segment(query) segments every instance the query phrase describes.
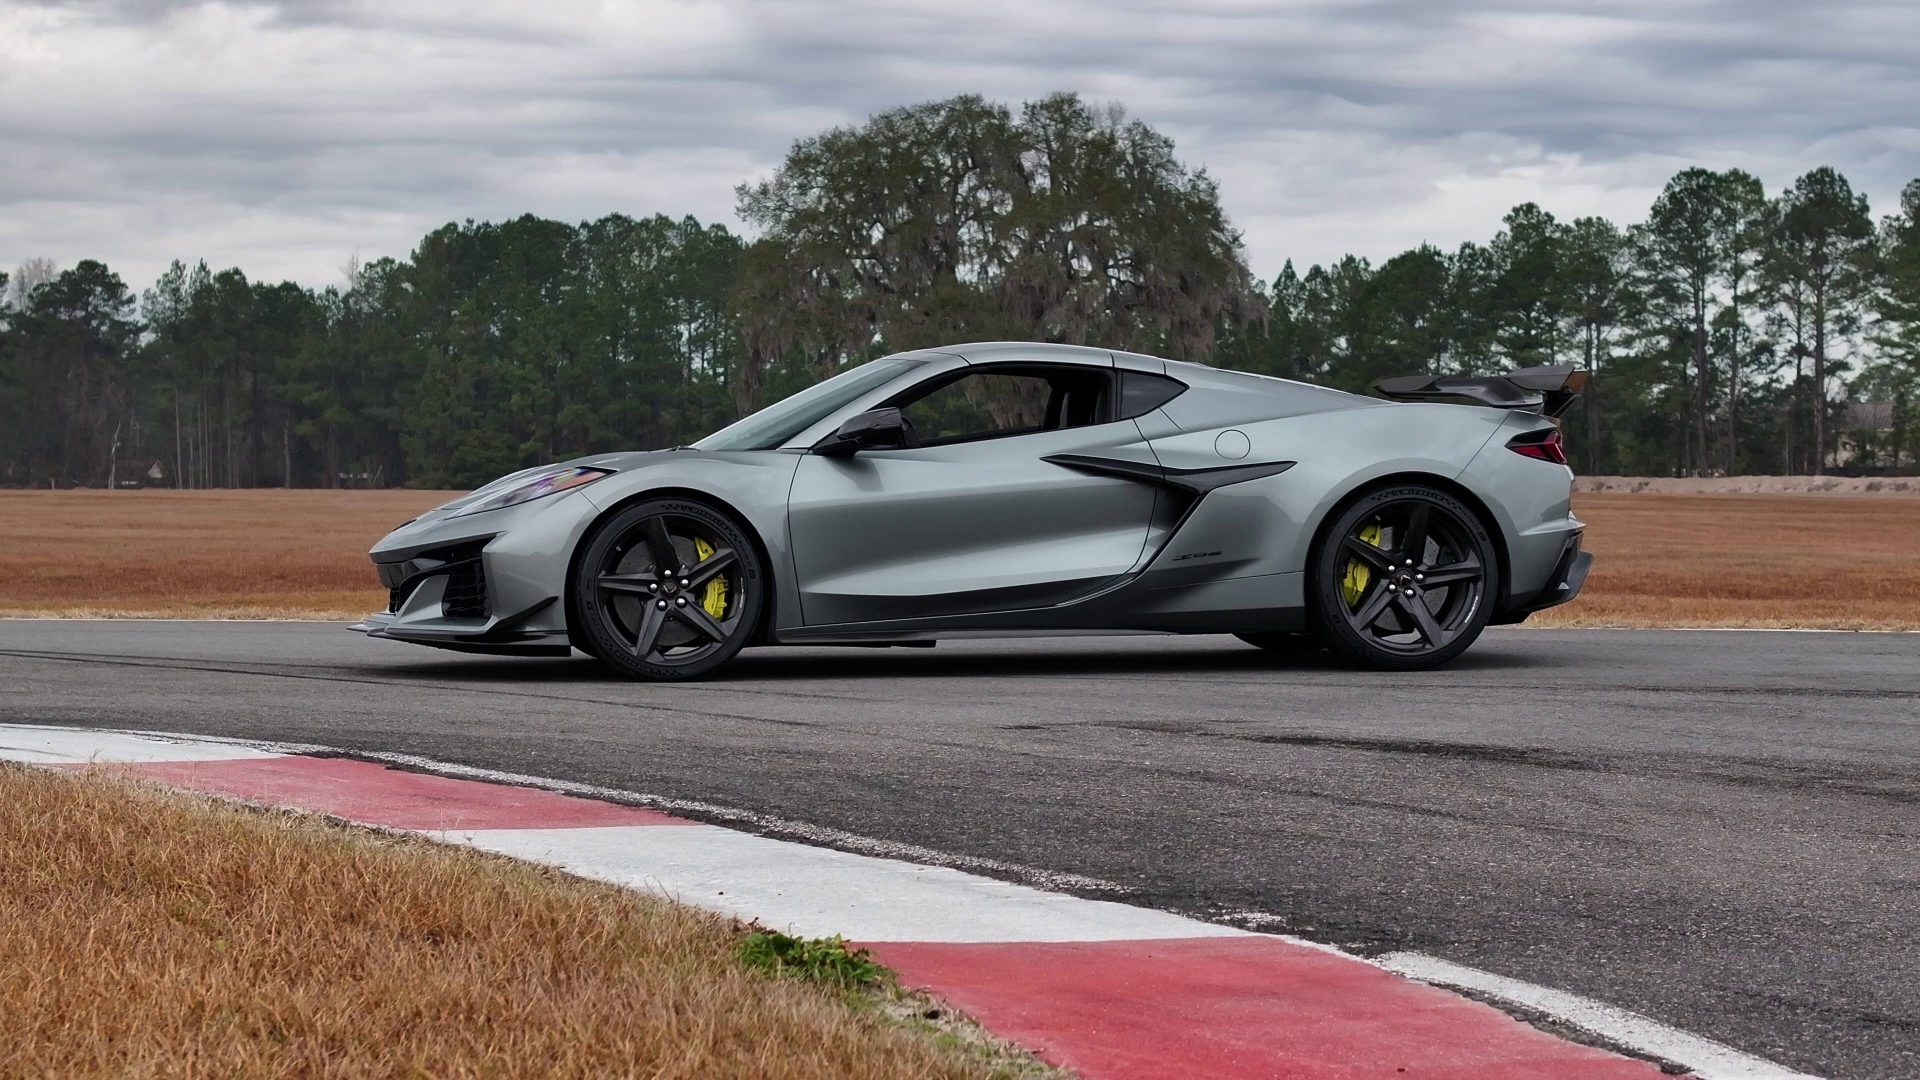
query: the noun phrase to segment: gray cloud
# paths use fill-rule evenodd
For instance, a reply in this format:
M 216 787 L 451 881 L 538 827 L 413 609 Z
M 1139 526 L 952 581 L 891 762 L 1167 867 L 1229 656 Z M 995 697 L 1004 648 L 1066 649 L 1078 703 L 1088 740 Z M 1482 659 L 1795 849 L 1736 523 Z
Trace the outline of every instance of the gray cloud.
M 678 0 L 638 4 L 324 0 L 244 5 L 128 1 L 0 3 L 0 266 L 34 255 L 103 258 L 142 286 L 172 257 L 241 265 L 254 275 L 329 283 L 350 255 L 404 254 L 425 230 L 447 220 L 533 212 L 574 220 L 612 212 L 689 214 L 732 223 L 733 185 L 768 173 L 793 139 L 899 104 L 971 91 L 1012 102 L 1064 88 L 1124 105 L 1177 138 L 1183 157 L 1214 172 L 1257 274 L 1354 251 L 1378 257 L 1425 240 L 1448 245 L 1490 234 L 1511 204 L 1532 198 L 1559 214 L 1638 218 L 1671 172 L 1690 163 L 1750 168 L 1776 189 L 1814 164 L 1838 165 L 1885 210 L 1901 184 L 1920 173 L 1920 9 L 1896 3 L 1730 0 L 1510 3 L 1498 0 L 1305 3 L 981 0 L 963 9 L 944 0 Z

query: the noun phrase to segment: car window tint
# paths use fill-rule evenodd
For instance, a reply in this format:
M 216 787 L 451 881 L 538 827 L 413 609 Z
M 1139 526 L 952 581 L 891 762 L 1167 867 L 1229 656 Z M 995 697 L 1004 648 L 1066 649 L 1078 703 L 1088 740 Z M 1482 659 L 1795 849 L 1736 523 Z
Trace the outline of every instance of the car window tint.
M 1187 388 L 1184 384 L 1170 378 L 1137 371 L 1122 372 L 1122 385 L 1119 418 L 1128 419 L 1140 416 L 1172 400 Z
M 857 398 L 923 363 L 917 360 L 883 359 L 848 370 L 748 416 L 706 437 L 695 445 L 702 450 L 729 451 L 773 449 Z
M 1018 373 L 974 372 L 901 406 L 902 415 L 912 426 L 915 443 L 923 445 L 1023 434 L 1043 429 L 1052 392 L 1051 380 L 1039 375 Z

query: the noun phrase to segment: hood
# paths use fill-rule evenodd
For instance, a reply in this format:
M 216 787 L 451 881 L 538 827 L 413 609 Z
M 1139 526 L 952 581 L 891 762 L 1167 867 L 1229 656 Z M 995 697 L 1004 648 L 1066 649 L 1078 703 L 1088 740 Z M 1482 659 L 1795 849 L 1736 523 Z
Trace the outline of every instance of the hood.
M 505 475 L 435 507 L 414 520 L 422 521 L 446 517 L 478 500 L 519 483 L 527 478 L 548 470 L 567 467 L 593 467 L 624 473 L 669 460 L 707 459 L 723 457 L 737 457 L 740 452 L 700 451 L 689 446 L 674 449 L 602 453 L 534 466 Z

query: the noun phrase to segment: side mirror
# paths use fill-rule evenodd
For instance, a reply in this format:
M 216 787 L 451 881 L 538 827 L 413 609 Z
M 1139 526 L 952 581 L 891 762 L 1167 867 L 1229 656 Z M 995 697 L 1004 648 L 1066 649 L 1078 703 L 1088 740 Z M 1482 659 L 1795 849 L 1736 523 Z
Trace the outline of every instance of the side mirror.
M 813 449 L 813 453 L 833 457 L 849 457 L 864 449 L 905 447 L 907 426 L 897 407 L 883 407 L 859 414 L 849 419 L 832 435 L 818 443 Z

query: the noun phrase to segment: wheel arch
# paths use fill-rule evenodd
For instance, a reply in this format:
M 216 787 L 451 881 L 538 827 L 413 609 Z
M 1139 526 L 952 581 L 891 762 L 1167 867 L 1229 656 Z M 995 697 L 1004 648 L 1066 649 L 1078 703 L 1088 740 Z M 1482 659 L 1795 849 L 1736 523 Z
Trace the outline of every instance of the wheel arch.
M 632 492 L 603 508 L 592 518 L 569 554 L 565 582 L 564 607 L 568 638 L 574 648 L 589 652 L 582 644 L 574 585 L 580 561 L 593 539 L 609 520 L 635 504 L 653 499 L 678 497 L 706 503 L 731 518 L 748 538 L 769 579 L 767 597 L 748 642 L 752 645 L 766 642 L 778 599 L 778 589 L 774 587 L 777 571 L 765 540 L 747 516 L 733 503 L 708 491 L 683 486 L 665 485 Z
M 1401 484 L 1418 483 L 1433 487 L 1459 500 L 1475 514 L 1493 542 L 1497 561 L 1495 613 L 1505 610 L 1509 602 L 1511 563 L 1507 536 L 1498 519 L 1484 499 L 1471 489 L 1454 479 L 1435 473 L 1410 470 L 1370 478 L 1354 486 L 1332 502 L 1314 525 L 1313 538 L 1307 550 L 1306 567 L 1309 573 L 1316 563 L 1329 528 L 1350 506 L 1376 491 Z

